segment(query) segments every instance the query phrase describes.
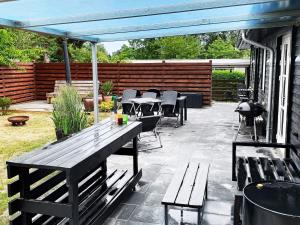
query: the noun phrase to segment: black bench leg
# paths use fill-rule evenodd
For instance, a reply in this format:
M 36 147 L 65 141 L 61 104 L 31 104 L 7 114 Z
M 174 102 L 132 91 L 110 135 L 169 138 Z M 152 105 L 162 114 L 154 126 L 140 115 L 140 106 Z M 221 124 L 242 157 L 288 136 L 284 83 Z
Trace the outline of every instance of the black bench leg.
M 166 205 L 164 206 L 165 210 L 165 225 L 168 225 L 168 205 Z
M 200 208 L 199 207 L 198 212 L 197 225 L 201 225 L 203 212 L 202 213 L 202 208 Z

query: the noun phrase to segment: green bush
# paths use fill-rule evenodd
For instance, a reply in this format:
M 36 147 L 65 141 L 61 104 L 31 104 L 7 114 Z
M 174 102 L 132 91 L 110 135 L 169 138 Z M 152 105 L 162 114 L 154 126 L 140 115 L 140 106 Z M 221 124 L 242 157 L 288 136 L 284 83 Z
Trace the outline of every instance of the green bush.
M 52 115 L 52 119 L 54 123 L 57 130 L 63 133 L 63 135 L 67 136 L 71 134 L 75 133 L 87 127 L 87 117 L 84 111 L 83 112 L 83 107 L 81 99 L 77 92 L 77 91 L 74 87 L 67 85 L 67 86 L 60 88 L 59 92 L 57 96 L 53 105 L 54 109 Z
M 10 106 L 12 103 L 12 99 L 8 97 L 1 97 L 0 99 L 0 103 L 1 113 L 2 115 L 6 115 Z
M 101 102 L 100 107 L 100 111 L 103 112 L 109 112 L 113 109 L 114 105 L 114 101 L 104 102 L 105 101 Z
M 221 70 L 213 70 L 212 73 L 212 79 L 215 80 L 244 80 L 245 78 L 245 73 L 240 71 Z

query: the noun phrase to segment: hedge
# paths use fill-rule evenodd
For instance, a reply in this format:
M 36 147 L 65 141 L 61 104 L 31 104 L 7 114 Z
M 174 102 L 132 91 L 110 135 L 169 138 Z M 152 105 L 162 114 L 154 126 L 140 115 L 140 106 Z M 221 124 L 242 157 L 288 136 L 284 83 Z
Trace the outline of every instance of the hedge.
M 245 73 L 240 71 L 221 70 L 213 70 L 212 73 L 212 79 L 215 80 L 236 80 L 243 81 L 245 78 Z

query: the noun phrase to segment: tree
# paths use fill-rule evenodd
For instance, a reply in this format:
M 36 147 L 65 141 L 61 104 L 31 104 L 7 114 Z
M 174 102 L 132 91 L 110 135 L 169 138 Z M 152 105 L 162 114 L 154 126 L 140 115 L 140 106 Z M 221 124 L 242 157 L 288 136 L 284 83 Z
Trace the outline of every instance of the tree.
M 202 52 L 204 48 L 201 44 L 199 39 L 195 36 L 178 36 L 176 37 L 171 37 L 161 38 L 157 39 L 157 42 L 160 47 L 160 53 L 159 58 L 162 59 L 187 59 L 185 58 L 194 59 L 199 58 L 200 53 Z
M 219 38 L 217 38 L 208 46 L 206 55 L 207 54 L 206 58 L 216 59 L 225 58 L 241 58 L 243 57 L 243 53 L 239 50 L 234 47 L 230 41 Z
M 0 65 L 4 65 L 13 66 L 18 62 L 31 62 L 36 60 L 40 58 L 44 51 L 44 49 L 37 45 L 28 45 L 24 43 L 29 42 L 33 43 L 34 36 L 30 35 L 26 32 L 20 31 L 14 31 L 10 29 L 0 29 Z

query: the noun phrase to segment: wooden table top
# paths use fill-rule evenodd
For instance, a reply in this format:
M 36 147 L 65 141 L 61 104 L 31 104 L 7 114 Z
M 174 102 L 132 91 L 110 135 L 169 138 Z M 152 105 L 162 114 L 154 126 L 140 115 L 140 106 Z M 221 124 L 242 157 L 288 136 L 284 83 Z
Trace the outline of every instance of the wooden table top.
M 11 165 L 37 168 L 62 169 L 69 169 L 74 167 L 84 161 L 87 162 L 90 157 L 95 156 L 99 157 L 99 160 L 110 155 L 119 150 L 120 147 L 125 144 L 140 133 L 142 128 L 141 122 L 133 121 L 128 121 L 128 124 L 120 126 L 116 125 L 112 125 L 110 119 L 106 119 L 98 124 L 85 129 L 78 133 L 63 141 L 52 144 L 31 152 L 26 153 L 14 159 L 7 161 L 7 165 Z

